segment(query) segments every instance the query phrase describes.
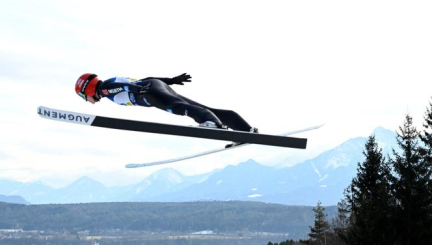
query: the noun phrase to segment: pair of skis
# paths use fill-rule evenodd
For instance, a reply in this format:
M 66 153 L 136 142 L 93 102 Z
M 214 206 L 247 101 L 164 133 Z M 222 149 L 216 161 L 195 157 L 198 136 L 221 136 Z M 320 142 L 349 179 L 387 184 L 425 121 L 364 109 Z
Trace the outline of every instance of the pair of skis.
M 302 149 L 306 149 L 307 139 L 290 137 L 287 136 L 298 133 L 312 130 L 320 128 L 323 124 L 278 135 L 274 135 L 258 134 L 240 131 L 235 131 L 189 126 L 185 126 L 157 123 L 105 117 L 60 110 L 39 106 L 38 113 L 41 117 L 54 120 L 92 126 L 141 132 L 165 134 L 181 136 L 202 138 L 238 142 L 243 142 L 243 144 L 237 145 L 227 148 L 223 147 L 199 153 L 177 158 L 154 162 L 145 163 L 127 164 L 126 168 L 134 168 L 158 165 L 176 162 L 198 157 L 228 150 L 234 149 L 252 144 L 258 144 L 284 147 Z
M 205 151 L 199 153 L 193 154 L 186 156 L 170 159 L 160 161 L 144 163 L 134 163 L 128 164 L 127 163 L 126 168 L 132 168 L 145 167 L 170 163 L 177 162 L 190 159 L 207 155 L 211 154 L 225 151 L 235 149 L 242 147 L 251 145 L 251 143 L 243 143 L 245 144 L 235 145 L 227 148 L 223 147 L 217 148 L 211 150 Z M 289 132 L 287 133 L 281 134 L 278 136 L 287 136 L 316 129 L 317 129 L 323 126 L 325 124 L 320 124 L 322 125 L 318 125 L 298 130 Z

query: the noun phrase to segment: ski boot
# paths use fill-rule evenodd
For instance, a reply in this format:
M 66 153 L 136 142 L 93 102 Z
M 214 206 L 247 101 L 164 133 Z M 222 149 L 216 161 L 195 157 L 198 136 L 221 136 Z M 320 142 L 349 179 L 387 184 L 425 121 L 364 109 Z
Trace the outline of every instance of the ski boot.
M 228 127 L 227 126 L 222 124 L 218 124 L 212 121 L 208 121 L 204 122 L 198 125 L 201 127 L 212 128 L 219 129 L 223 129 L 228 130 Z

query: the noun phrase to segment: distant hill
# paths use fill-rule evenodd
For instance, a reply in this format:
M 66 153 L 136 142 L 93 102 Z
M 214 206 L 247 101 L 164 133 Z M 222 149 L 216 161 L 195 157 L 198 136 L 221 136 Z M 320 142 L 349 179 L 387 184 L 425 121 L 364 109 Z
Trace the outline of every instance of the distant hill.
M 123 230 L 156 231 L 161 232 L 165 231 L 191 233 L 206 230 L 210 230 L 214 232 L 234 232 L 238 231 L 286 233 L 290 239 L 296 239 L 304 238 L 314 221 L 314 215 L 312 207 L 302 206 L 288 206 L 255 202 L 214 202 L 164 203 L 104 203 L 76 204 L 24 205 L 0 203 L 0 229 L 19 229 L 28 230 L 59 231 L 66 230 L 72 232 L 88 230 L 109 230 L 118 229 Z M 326 208 L 329 219 L 335 216 L 336 206 Z
M 8 203 L 21 204 L 26 204 L 24 205 L 31 204 L 25 200 L 25 199 L 20 196 L 10 196 L 0 195 L 0 202 Z

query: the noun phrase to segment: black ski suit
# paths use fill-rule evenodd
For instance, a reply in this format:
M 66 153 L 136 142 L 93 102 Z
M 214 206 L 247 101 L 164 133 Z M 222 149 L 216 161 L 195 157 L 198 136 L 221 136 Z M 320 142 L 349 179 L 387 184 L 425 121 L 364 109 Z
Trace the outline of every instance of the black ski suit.
M 183 96 L 175 92 L 169 85 L 176 84 L 183 84 L 173 78 L 155 78 L 151 77 L 138 80 L 122 77 L 114 77 L 98 84 L 97 88 L 98 94 L 102 97 L 106 97 L 115 102 L 122 105 L 132 105 L 150 107 L 155 107 L 177 115 L 188 116 L 192 118 L 198 123 L 209 121 L 215 122 L 219 127 L 225 125 L 234 130 L 245 131 L 251 131 L 251 126 L 238 114 L 231 110 L 216 109 L 205 106 Z

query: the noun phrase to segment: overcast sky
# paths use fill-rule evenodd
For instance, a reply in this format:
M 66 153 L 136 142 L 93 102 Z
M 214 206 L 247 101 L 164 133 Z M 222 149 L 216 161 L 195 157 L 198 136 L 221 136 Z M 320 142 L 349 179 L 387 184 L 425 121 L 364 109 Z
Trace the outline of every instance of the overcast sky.
M 296 136 L 309 138 L 307 151 L 275 147 L 253 146 L 165 166 L 174 168 L 187 175 L 207 172 L 253 158 L 265 165 L 294 164 L 313 157 L 354 137 L 369 136 L 378 125 L 394 131 L 403 123 L 405 113 L 412 115 L 417 126 L 423 124 L 423 116 L 432 96 L 432 3 L 428 1 L 269 1 L 240 0 L 204 1 L 200 0 L 118 1 L 48 1 L 11 0 L 0 3 L 0 178 L 13 179 L 21 181 L 41 181 L 56 187 L 67 185 L 80 176 L 86 175 L 109 186 L 136 183 L 161 167 L 125 169 L 124 165 L 131 162 L 155 161 L 219 147 L 227 142 L 112 130 L 64 123 L 42 119 L 36 113 L 39 105 L 65 110 L 97 115 L 184 125 L 196 125 L 192 119 L 173 115 L 154 108 L 122 107 L 105 99 L 95 105 L 84 102 L 74 91 L 75 82 L 81 74 L 89 72 L 98 74 L 101 79 L 119 76 L 142 78 L 150 76 L 171 77 L 186 72 L 192 75 L 192 82 L 184 86 L 172 86 L 178 93 L 211 107 L 234 110 L 263 133 L 281 133 L 323 123 L 327 124 L 321 129 Z

